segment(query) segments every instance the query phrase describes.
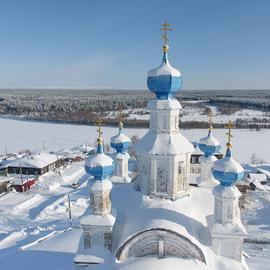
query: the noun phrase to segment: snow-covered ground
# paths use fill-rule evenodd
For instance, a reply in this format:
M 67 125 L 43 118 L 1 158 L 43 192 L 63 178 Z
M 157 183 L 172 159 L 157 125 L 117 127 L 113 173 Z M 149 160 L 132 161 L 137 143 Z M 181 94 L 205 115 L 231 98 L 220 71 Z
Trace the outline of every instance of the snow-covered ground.
M 217 106 L 212 106 L 208 105 L 204 107 L 192 106 L 184 106 L 181 112 L 181 122 L 192 121 L 201 121 L 205 122 L 209 120 L 208 119 L 205 113 L 205 107 L 210 108 L 213 114 L 213 123 L 227 123 L 229 120 L 234 121 L 238 119 L 253 121 L 254 117 L 259 120 L 265 119 L 270 120 L 270 114 L 259 110 L 245 109 L 239 110 L 229 115 L 223 114 L 220 113 Z M 149 120 L 149 111 L 144 108 L 138 108 L 136 109 L 124 110 L 123 113 L 128 114 L 127 119 L 132 120 Z M 185 101 L 185 103 L 194 104 L 201 103 L 205 101 Z M 116 114 L 109 113 L 109 116 L 114 117 Z
M 266 190 L 250 191 L 246 194 L 246 207 L 242 214 L 243 218 L 243 222 L 247 230 L 248 234 L 248 242 L 244 244 L 244 250 L 250 257 L 247 261 L 251 270 L 259 269 L 261 270 L 265 270 L 269 269 L 270 259 L 270 198 L 270 186 L 264 186 Z
M 28 254 L 25 256 L 25 250 L 31 249 L 35 250 L 36 244 L 46 241 L 51 238 L 57 238 L 57 234 L 63 234 L 69 226 L 68 211 L 68 194 L 70 195 L 71 201 L 72 217 L 73 225 L 78 225 L 78 217 L 82 215 L 88 206 L 88 192 L 86 188 L 74 190 L 71 185 L 74 182 L 81 182 L 81 187 L 85 187 L 87 178 L 82 165 L 69 165 L 69 166 L 56 172 L 51 172 L 41 177 L 37 185 L 32 188 L 29 192 L 21 193 L 11 192 L 0 197 L 0 270 L 26 269 L 24 270 L 36 269 L 37 266 L 44 258 L 43 267 L 40 265 L 39 269 L 64 269 L 65 263 L 65 255 L 61 260 L 60 265 L 54 264 L 57 268 L 50 268 L 50 264 L 47 257 L 38 256 L 38 251 L 33 252 L 37 254 L 32 256 L 30 260 L 34 261 L 33 268 L 29 267 Z M 22 259 L 11 263 L 14 255 Z M 68 252 L 68 245 L 63 247 Z
M 0 118 L 0 124 L 1 128 L 0 133 L 0 154 L 4 154 L 6 146 L 8 151 L 17 152 L 23 149 L 29 149 L 33 151 L 40 151 L 43 147 L 43 142 L 47 151 L 71 148 L 75 146 L 87 142 L 91 145 L 95 142 L 97 134 L 95 126 L 60 124 L 4 119 Z M 264 129 L 259 131 L 243 129 L 233 130 L 233 154 L 236 159 L 243 163 L 249 163 L 252 154 L 255 153 L 259 159 L 263 159 L 266 163 L 270 163 L 270 129 Z M 208 133 L 206 129 L 196 129 L 188 130 L 184 130 L 181 130 L 182 134 L 187 137 L 190 141 L 197 141 Z M 222 151 L 224 151 L 227 138 L 225 129 L 217 129 L 213 131 L 214 136 L 222 143 Z M 109 143 L 110 137 L 118 133 L 118 127 L 103 127 L 103 135 L 105 143 Z M 147 131 L 147 129 L 131 128 L 126 128 L 125 133 L 130 137 L 137 135 L 141 138 Z
M 245 109 L 237 111 L 234 113 L 229 115 L 223 114 L 221 114 L 218 110 L 216 106 L 209 106 L 207 105 L 206 107 L 210 108 L 213 114 L 213 122 L 216 123 L 226 123 L 230 120 L 235 122 L 237 119 L 248 120 L 252 121 L 253 119 L 254 118 L 262 120 L 262 119 L 266 119 L 270 120 L 270 115 L 265 113 L 265 112 L 258 110 Z M 181 121 L 185 122 L 186 121 L 204 121 L 204 122 L 208 121 L 207 117 L 205 113 L 205 109 L 197 107 L 188 106 L 184 108 L 182 112 Z
M 83 163 L 68 166 L 58 171 L 48 173 L 40 177 L 37 185 L 33 187 L 30 191 L 22 194 L 13 192 L 0 196 L 0 270 L 56 270 L 60 269 L 67 270 L 72 270 L 79 269 L 73 264 L 73 259 L 76 253 L 81 231 L 78 228 L 78 217 L 82 215 L 89 205 L 89 191 L 87 185 L 88 178 L 84 171 Z M 243 214 L 244 222 L 249 233 L 249 239 L 254 240 L 270 240 L 270 197 L 269 188 L 262 191 L 250 191 L 247 196 L 247 200 L 246 209 Z M 263 242 L 261 243 L 245 243 L 244 250 L 250 257 L 247 262 L 251 270 L 267 270 L 270 262 L 270 245 Z M 116 185 L 113 192 L 113 204 L 117 209 L 121 206 L 116 198 L 124 196 L 131 204 L 138 205 L 133 200 L 137 200 L 141 195 L 137 192 L 133 198 L 127 194 L 123 193 L 124 186 Z M 71 202 L 73 229 L 68 231 L 69 224 L 68 213 L 68 200 L 67 195 L 70 195 Z M 166 263 L 176 263 L 175 259 L 165 259 L 160 266 L 158 261 L 152 262 L 162 269 L 166 269 Z M 72 189 L 71 183 L 78 182 L 81 184 L 78 189 Z M 141 267 L 142 261 L 134 262 L 134 270 Z M 189 261 L 186 266 L 195 268 L 197 262 Z M 97 269 L 103 269 L 101 264 Z M 132 187 L 125 187 L 132 190 Z M 173 202 L 168 202 L 169 206 Z M 125 263 L 122 268 L 125 269 Z
M 78 217 L 82 215 L 89 205 L 89 193 L 87 185 L 87 177 L 84 173 L 83 164 L 79 165 L 71 165 L 65 168 L 55 172 L 51 172 L 41 177 L 39 184 L 32 189 L 29 193 L 11 193 L 0 196 L 0 270 L 56 270 L 60 269 L 67 270 L 72 270 L 79 269 L 73 264 L 73 259 L 76 253 L 81 231 L 78 227 Z M 249 233 L 248 239 L 252 240 L 261 240 L 266 241 L 270 240 L 270 222 L 269 218 L 270 210 L 270 196 L 269 191 L 250 191 L 247 196 L 247 200 L 246 209 L 243 214 L 244 223 Z M 267 270 L 270 262 L 270 244 L 263 243 L 244 243 L 244 251 L 251 257 L 246 261 L 251 270 Z M 117 204 L 119 195 L 125 196 L 129 203 L 136 205 L 138 204 L 131 200 L 140 200 L 140 193 L 136 192 L 134 198 L 128 194 L 123 194 L 123 188 L 132 190 L 132 188 L 116 185 L 113 192 L 113 204 L 117 209 L 122 207 Z M 166 266 L 177 264 L 178 259 L 170 258 L 163 260 L 160 265 L 158 260 L 149 258 L 149 262 L 152 266 L 156 264 L 161 269 L 167 269 Z M 68 206 L 67 194 L 70 194 L 72 214 L 73 229 L 69 231 Z M 133 261 L 134 266 L 134 270 L 143 267 L 147 266 L 147 257 L 145 260 Z M 207 269 L 201 265 L 196 268 L 196 261 L 186 261 L 188 267 L 197 269 Z M 71 184 L 78 181 L 82 184 L 77 190 L 72 189 Z M 101 264 L 95 269 L 103 269 Z M 52 189 L 48 188 L 52 185 L 56 186 Z M 169 206 L 173 202 L 168 202 Z M 179 261 L 183 267 L 183 262 Z M 125 263 L 122 268 L 125 269 Z

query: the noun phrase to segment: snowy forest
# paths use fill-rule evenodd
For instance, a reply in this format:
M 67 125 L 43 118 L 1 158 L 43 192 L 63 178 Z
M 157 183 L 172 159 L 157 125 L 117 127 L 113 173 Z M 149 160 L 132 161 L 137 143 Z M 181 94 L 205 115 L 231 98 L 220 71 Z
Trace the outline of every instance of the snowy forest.
M 10 117 L 27 119 L 32 120 L 62 122 L 69 123 L 92 124 L 100 117 L 104 119 L 108 125 L 115 125 L 117 121 L 117 111 L 123 110 L 126 118 L 126 126 L 144 127 L 148 126 L 148 119 L 139 116 L 148 113 L 145 109 L 148 101 L 153 95 L 145 90 L 82 90 L 76 89 L 72 90 L 54 89 L 16 89 L 0 89 L 0 113 L 2 117 Z M 175 96 L 179 100 L 185 109 L 199 109 L 198 114 L 206 114 L 210 107 L 215 107 L 220 115 L 229 116 L 244 110 L 248 110 L 249 118 L 239 116 L 235 121 L 238 128 L 253 128 L 257 129 L 270 127 L 270 96 L 269 91 L 257 90 L 184 90 Z M 180 123 L 182 128 L 203 128 L 207 126 L 207 121 L 198 120 L 196 113 Z M 138 117 L 133 119 L 128 116 L 132 114 L 134 109 L 142 109 L 141 111 L 137 111 Z M 258 118 L 253 114 L 253 110 L 262 112 L 262 116 Z M 213 122 L 216 128 L 223 127 L 223 123 L 217 123 Z

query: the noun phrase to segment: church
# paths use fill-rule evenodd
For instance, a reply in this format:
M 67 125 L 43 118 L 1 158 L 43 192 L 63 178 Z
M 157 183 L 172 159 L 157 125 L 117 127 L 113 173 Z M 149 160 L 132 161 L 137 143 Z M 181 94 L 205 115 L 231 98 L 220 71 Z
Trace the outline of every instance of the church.
M 244 177 L 244 169 L 233 157 L 231 137 L 233 124 L 229 122 L 226 127 L 229 131 L 224 158 L 218 159 L 214 155 L 222 149 L 215 136 L 210 122 L 207 136 L 199 140 L 198 146 L 203 154 L 200 171 L 196 178 L 191 179 L 190 162 L 194 147 L 181 133 L 179 126 L 179 116 L 182 106 L 174 96 L 177 91 L 181 90 L 183 79 L 180 71 L 170 65 L 167 32 L 170 26 L 166 22 L 162 25 L 165 33 L 162 49 L 163 56 L 161 65 L 149 71 L 147 77 L 148 88 L 156 97 L 148 101 L 147 108 L 150 113 L 150 124 L 148 132 L 134 146 L 136 153 L 136 169 L 131 175 L 128 168 L 129 160 L 128 150 L 132 142 L 124 133 L 123 122 L 119 121 L 119 133 L 112 137 L 110 142 L 115 151 L 114 156 L 104 153 L 101 125 L 98 129 L 98 134 L 96 154 L 87 158 L 85 162 L 85 169 L 89 177 L 90 207 L 79 220 L 83 230 L 74 263 L 78 265 L 89 266 L 94 269 L 116 269 L 129 270 L 142 268 L 149 269 L 181 269 L 185 267 L 192 269 L 211 269 L 215 270 L 248 269 L 243 253 L 242 246 L 247 233 L 241 221 L 238 199 L 241 195 L 235 184 Z M 196 186 L 190 184 L 195 181 Z

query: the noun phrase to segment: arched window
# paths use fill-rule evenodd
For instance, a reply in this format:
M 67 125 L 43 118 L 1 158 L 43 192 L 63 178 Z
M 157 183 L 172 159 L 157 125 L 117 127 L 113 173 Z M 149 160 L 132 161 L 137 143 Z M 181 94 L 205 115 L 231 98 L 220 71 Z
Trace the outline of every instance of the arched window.
M 188 238 L 173 231 L 161 228 L 155 228 L 142 231 L 131 237 L 118 249 L 116 256 L 119 261 L 124 261 L 130 258 L 142 257 L 149 256 L 154 256 L 158 258 L 167 257 L 174 257 L 187 259 L 191 259 L 193 258 L 206 263 L 205 257 L 201 249 L 190 240 Z

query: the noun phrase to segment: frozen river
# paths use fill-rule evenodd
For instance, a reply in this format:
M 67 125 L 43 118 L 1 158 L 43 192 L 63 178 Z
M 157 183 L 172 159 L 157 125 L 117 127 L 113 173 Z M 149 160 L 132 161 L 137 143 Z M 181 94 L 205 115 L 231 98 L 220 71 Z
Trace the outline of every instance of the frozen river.
M 97 135 L 95 126 L 76 125 L 66 124 L 59 124 L 43 122 L 25 121 L 0 118 L 0 153 L 4 155 L 6 146 L 9 152 L 17 152 L 24 149 L 29 149 L 33 151 L 41 151 L 43 147 L 43 144 L 48 151 L 74 147 L 76 145 L 88 143 L 93 144 Z M 252 154 L 256 153 L 258 157 L 270 163 L 270 130 L 265 129 L 260 131 L 242 129 L 240 130 L 233 130 L 233 156 L 241 162 L 249 162 Z M 197 141 L 202 137 L 207 135 L 207 129 L 193 129 L 191 130 L 180 130 L 190 141 Z M 222 143 L 222 151 L 224 151 L 226 142 L 226 130 L 222 129 L 213 130 L 215 137 Z M 105 143 L 109 142 L 110 137 L 117 133 L 117 128 L 111 127 L 103 127 L 103 135 Z M 125 131 L 128 136 L 138 135 L 140 137 L 146 133 L 147 129 L 130 128 L 126 128 Z

